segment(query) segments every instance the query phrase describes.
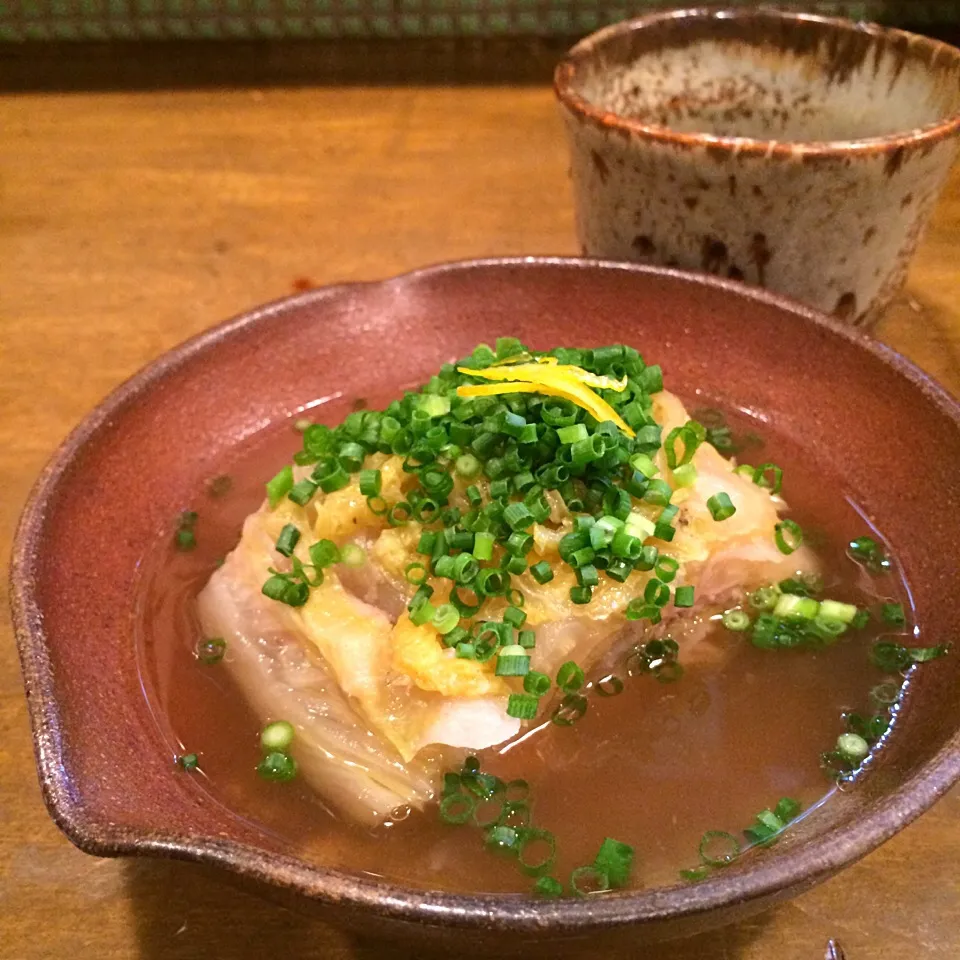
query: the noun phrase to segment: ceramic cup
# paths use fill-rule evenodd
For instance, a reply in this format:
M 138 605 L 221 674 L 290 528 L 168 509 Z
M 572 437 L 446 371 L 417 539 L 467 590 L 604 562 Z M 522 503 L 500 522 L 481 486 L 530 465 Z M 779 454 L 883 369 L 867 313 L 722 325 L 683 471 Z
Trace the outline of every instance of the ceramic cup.
M 577 232 L 585 256 L 659 263 L 713 273 L 759 285 L 796 298 L 852 324 L 869 329 L 904 282 L 908 265 L 955 157 L 960 126 L 960 50 L 918 35 L 844 20 L 761 9 L 685 10 L 654 14 L 611 26 L 579 42 L 558 66 L 554 79 L 571 149 Z

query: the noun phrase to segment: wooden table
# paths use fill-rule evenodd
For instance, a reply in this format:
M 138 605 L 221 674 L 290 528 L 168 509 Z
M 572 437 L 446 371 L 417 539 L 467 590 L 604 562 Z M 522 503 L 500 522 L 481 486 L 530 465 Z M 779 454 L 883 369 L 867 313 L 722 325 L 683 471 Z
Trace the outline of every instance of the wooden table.
M 498 254 L 575 252 L 564 143 L 547 86 L 378 86 L 14 95 L 0 100 L 0 547 L 7 554 L 18 512 L 38 471 L 66 432 L 105 394 L 144 364 L 186 337 L 244 308 L 311 284 L 379 278 L 438 260 Z M 4 617 L 0 637 L 0 956 L 14 960 L 183 960 L 274 957 L 354 960 L 408 956 L 390 945 L 369 944 L 240 894 L 216 874 L 180 863 L 99 861 L 77 852 L 54 828 L 40 799 L 12 634 Z M 960 957 L 960 796 L 957 790 L 918 823 L 842 876 L 751 922 L 644 955 L 682 960 L 819 960 L 830 936 L 839 938 L 852 960 Z M 912 272 L 909 287 L 880 328 L 879 335 L 960 393 L 960 174 L 957 170 Z

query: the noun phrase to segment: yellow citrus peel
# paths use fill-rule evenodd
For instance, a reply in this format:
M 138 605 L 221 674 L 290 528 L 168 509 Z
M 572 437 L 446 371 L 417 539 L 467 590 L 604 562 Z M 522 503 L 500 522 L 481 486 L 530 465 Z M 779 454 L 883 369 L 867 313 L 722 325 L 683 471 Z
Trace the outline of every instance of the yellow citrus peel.
M 504 363 L 484 369 L 458 367 L 458 372 L 479 378 L 503 382 L 461 386 L 456 390 L 459 397 L 475 397 L 514 393 L 538 393 L 565 399 L 584 409 L 599 422 L 611 421 L 629 437 L 635 437 L 634 432 L 608 403 L 596 393 L 594 389 L 605 389 L 621 392 L 627 388 L 627 378 L 617 379 L 593 374 L 574 365 L 559 364 L 556 357 L 537 357 L 534 362 Z

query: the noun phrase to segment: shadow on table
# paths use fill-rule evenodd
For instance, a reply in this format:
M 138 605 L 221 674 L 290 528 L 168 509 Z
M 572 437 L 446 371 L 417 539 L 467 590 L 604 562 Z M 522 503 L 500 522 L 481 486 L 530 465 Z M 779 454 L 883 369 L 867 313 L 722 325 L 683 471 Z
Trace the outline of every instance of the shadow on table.
M 347 934 L 315 919 L 289 911 L 235 887 L 221 872 L 207 867 L 171 861 L 136 860 L 126 865 L 126 879 L 136 923 L 141 960 L 261 960 L 277 957 L 286 960 L 444 960 L 451 958 L 451 952 L 432 954 L 393 942 L 376 941 Z M 736 960 L 763 929 L 764 917 L 687 940 L 643 948 L 643 960 Z M 625 953 L 587 949 L 571 954 L 572 960 L 589 960 L 602 956 L 604 960 L 626 960 L 637 956 L 636 949 Z

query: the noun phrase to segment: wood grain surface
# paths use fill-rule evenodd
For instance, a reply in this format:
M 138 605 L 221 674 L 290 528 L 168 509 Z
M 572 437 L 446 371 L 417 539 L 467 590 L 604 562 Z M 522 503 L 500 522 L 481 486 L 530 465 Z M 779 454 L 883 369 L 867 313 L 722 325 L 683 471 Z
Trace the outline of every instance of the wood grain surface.
M 318 87 L 10 95 L 0 103 L 0 550 L 7 557 L 19 509 L 36 475 L 59 441 L 109 390 L 169 347 L 235 312 L 309 284 L 379 278 L 434 261 L 497 254 L 575 252 L 564 143 L 546 86 L 382 86 Z M 40 800 L 12 632 L 0 613 L 0 956 L 9 960 L 198 960 L 202 958 L 315 958 L 366 960 L 412 956 L 396 946 L 362 941 L 237 892 L 216 873 L 180 863 L 100 861 L 77 852 L 55 829 Z M 845 874 L 753 921 L 642 955 L 683 960 L 820 960 L 830 936 L 840 939 L 849 960 L 960 957 L 960 796 L 956 791 L 916 824 Z M 879 336 L 915 360 L 954 392 L 960 392 L 960 181 L 954 176 L 913 269 L 908 288 L 880 327 Z

